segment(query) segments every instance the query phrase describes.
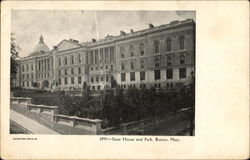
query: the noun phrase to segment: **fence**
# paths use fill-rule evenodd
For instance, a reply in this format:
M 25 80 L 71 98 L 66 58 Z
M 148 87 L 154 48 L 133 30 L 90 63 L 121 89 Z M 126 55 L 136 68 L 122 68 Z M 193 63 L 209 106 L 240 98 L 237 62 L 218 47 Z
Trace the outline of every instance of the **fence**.
M 94 119 L 82 118 L 74 116 L 70 116 L 62 115 L 58 114 L 58 106 L 54 106 L 40 105 L 31 104 L 31 98 L 15 97 L 11 97 L 10 100 L 12 106 L 17 107 L 22 107 L 31 112 L 35 112 L 39 114 L 43 117 L 45 117 L 51 122 L 55 124 L 57 124 L 56 123 L 70 126 L 75 127 L 89 131 L 95 134 L 99 134 L 102 133 L 101 130 L 101 123 L 102 121 L 98 119 Z
M 70 116 L 55 114 L 54 117 L 54 123 L 57 123 L 66 125 L 70 126 L 84 129 L 94 133 L 97 134 L 101 133 L 101 123 L 102 121 L 98 119 L 94 119 L 82 118 L 74 116 Z
M 16 106 L 25 107 L 27 110 L 27 105 L 30 104 L 31 104 L 31 98 L 17 97 L 10 97 L 10 101 L 11 105 Z

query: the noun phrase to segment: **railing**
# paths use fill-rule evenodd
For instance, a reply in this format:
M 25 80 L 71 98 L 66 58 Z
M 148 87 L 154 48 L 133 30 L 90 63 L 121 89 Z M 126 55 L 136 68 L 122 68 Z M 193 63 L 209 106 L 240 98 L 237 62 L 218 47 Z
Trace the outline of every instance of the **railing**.
M 40 113 L 56 114 L 58 113 L 58 106 L 50 106 L 42 105 L 28 104 L 27 106 L 27 110 L 32 111 L 34 111 Z
M 102 121 L 98 119 L 94 119 L 82 118 L 75 116 L 70 116 L 55 114 L 53 119 L 54 123 L 57 123 L 66 125 L 70 126 L 84 129 L 94 133 L 97 134 L 101 133 L 101 123 Z
M 17 97 L 10 97 L 10 104 L 13 106 L 23 107 L 27 108 L 27 105 L 30 104 L 31 104 L 31 98 Z

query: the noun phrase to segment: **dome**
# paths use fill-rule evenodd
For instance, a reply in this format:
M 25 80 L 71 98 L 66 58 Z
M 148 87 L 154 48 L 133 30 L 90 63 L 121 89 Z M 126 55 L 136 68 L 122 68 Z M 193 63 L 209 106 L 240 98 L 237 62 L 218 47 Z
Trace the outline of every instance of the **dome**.
M 48 46 L 44 43 L 43 37 L 41 34 L 41 37 L 39 39 L 39 43 L 34 47 L 33 52 L 49 52 L 50 50 Z

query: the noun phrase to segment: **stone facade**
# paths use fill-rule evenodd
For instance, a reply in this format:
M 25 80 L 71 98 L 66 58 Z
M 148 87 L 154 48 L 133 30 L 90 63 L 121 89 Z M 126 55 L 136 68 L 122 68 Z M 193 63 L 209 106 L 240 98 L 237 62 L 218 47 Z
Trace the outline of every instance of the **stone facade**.
M 121 87 L 126 88 L 130 86 L 140 87 L 144 84 L 147 88 L 156 87 L 169 87 L 180 84 L 185 84 L 189 82 L 191 75 L 195 70 L 195 22 L 190 19 L 183 21 L 174 21 L 168 24 L 155 27 L 149 23 L 149 28 L 135 32 L 132 30 L 128 33 L 121 31 L 119 36 L 108 36 L 103 39 L 97 40 L 94 39 L 90 42 L 80 43 L 75 40 L 63 40 L 50 51 L 44 51 L 40 48 L 47 48 L 42 45 L 40 37 L 39 46 L 39 53 L 31 53 L 31 55 L 20 60 L 20 86 L 26 88 L 32 88 L 60 90 L 81 90 L 84 82 L 89 86 L 91 90 L 99 90 L 111 87 L 111 81 L 115 80 Z M 37 86 L 32 85 L 37 82 Z

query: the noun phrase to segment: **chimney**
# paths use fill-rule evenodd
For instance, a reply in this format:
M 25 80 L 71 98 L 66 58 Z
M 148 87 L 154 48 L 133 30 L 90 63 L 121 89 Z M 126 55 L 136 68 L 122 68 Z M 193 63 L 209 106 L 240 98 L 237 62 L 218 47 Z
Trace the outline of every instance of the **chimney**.
M 73 42 L 79 43 L 79 41 L 74 39 L 68 39 Z
M 149 23 L 149 29 L 155 28 L 153 27 L 155 26 L 151 23 Z
M 134 30 L 133 32 L 133 29 L 130 29 L 130 33 L 133 34 Z
M 126 33 L 124 31 L 120 31 L 120 35 L 126 35 Z
M 174 20 L 176 21 L 172 21 L 169 23 L 173 25 L 179 23 L 179 20 Z
M 96 41 L 96 39 L 92 39 L 92 42 L 95 43 Z

